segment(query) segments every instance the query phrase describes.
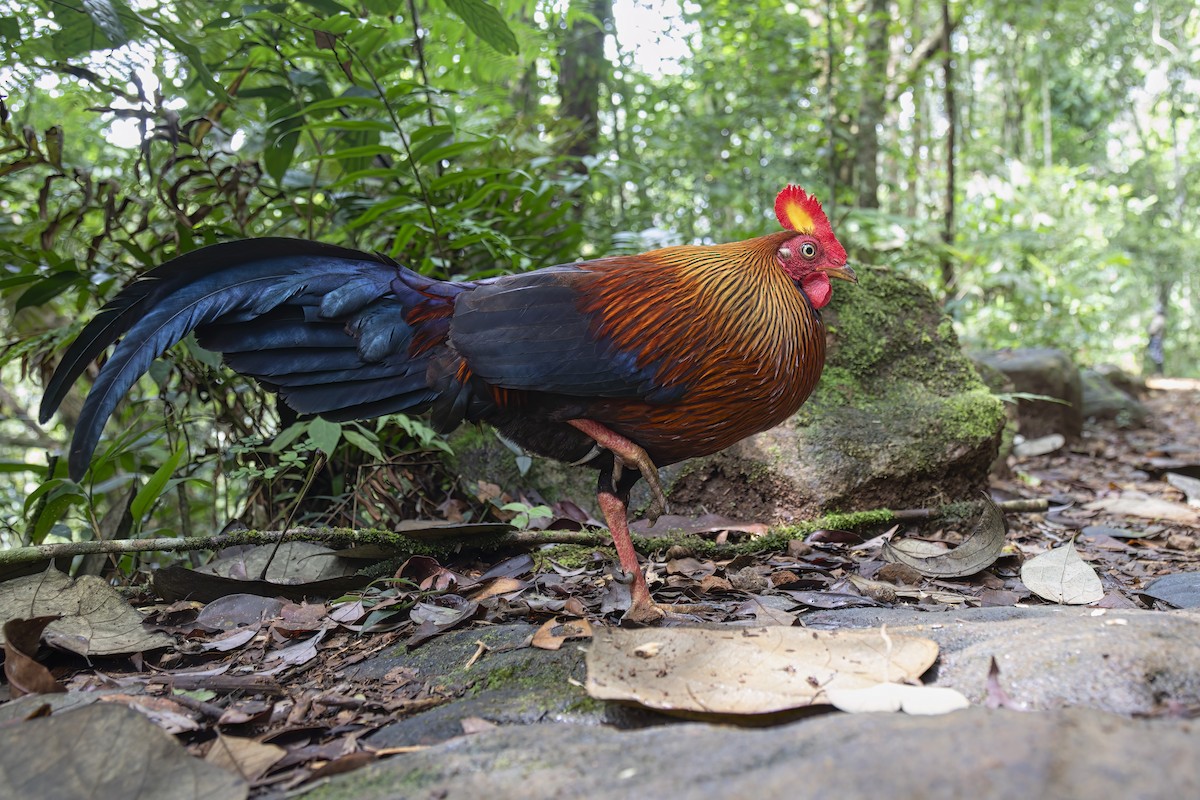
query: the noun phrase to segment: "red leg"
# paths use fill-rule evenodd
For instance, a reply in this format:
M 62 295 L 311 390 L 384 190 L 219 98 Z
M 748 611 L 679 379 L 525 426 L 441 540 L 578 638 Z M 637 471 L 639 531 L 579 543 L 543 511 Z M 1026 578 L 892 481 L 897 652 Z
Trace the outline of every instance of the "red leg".
M 625 615 L 625 619 L 642 624 L 649 624 L 661 620 L 665 612 L 653 602 L 645 577 L 639 563 L 628 529 L 626 504 L 614 493 L 602 490 L 598 494 L 598 501 L 612 535 L 622 569 L 632 577 L 633 583 L 631 589 L 632 600 L 631 605 Z
M 651 492 L 651 504 L 647 511 L 647 517 L 652 523 L 667 510 L 665 494 L 657 468 L 644 449 L 632 441 L 620 435 L 603 425 L 594 421 L 585 419 L 568 420 L 568 423 L 596 441 L 598 445 L 611 451 L 619 464 L 636 469 L 647 482 Z

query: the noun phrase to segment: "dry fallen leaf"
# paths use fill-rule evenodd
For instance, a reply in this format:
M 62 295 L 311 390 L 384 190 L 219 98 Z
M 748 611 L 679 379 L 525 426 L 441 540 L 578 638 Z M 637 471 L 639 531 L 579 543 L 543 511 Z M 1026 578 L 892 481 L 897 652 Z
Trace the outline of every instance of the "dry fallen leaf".
M 1025 458 L 1046 455 L 1062 448 L 1066 441 L 1064 436 L 1060 434 L 1051 434 L 1046 436 L 1017 443 L 1013 448 L 1013 455 L 1018 458 Z
M 1166 476 L 1167 482 L 1172 486 L 1185 494 L 1189 506 L 1196 507 L 1200 507 L 1200 479 L 1187 476 L 1179 473 L 1169 472 Z
M 0 620 L 53 615 L 62 615 L 61 619 L 50 624 L 41 638 L 50 645 L 86 657 L 130 654 L 172 646 L 174 639 L 166 634 L 149 632 L 142 626 L 143 618 L 118 591 L 100 577 L 84 575 L 75 580 L 52 568 L 44 572 L 0 583 Z
M 903 541 L 884 541 L 881 553 L 885 560 L 900 563 L 915 569 L 924 576 L 947 578 L 972 575 L 988 567 L 1000 556 L 1005 543 L 1006 525 L 1003 511 L 989 498 L 985 498 L 984 510 L 971 533 L 960 545 L 946 552 L 931 556 L 918 555 L 910 549 L 911 545 Z
M 10 697 L 16 698 L 31 694 L 61 693 L 67 691 L 53 676 L 47 668 L 36 660 L 42 635 L 47 625 L 61 618 L 58 614 L 30 619 L 11 619 L 4 623 L 4 674 L 9 686 Z
M 223 735 L 218 732 L 218 736 L 210 748 L 205 759 L 209 763 L 223 768 L 246 781 L 252 783 L 262 776 L 277 762 L 287 754 L 287 750 L 277 745 L 264 743 L 248 738 Z
M 574 638 L 588 638 L 592 636 L 592 628 L 586 619 L 573 620 L 561 623 L 556 616 L 543 624 L 532 636 L 531 645 L 536 648 L 547 650 L 559 650 L 566 640 Z
M 1104 594 L 1100 580 L 1093 568 L 1081 559 L 1072 542 L 1027 560 L 1020 569 L 1021 580 L 1030 591 L 1045 599 L 1055 603 L 1079 605 L 1095 602 L 1103 598 Z
M 1111 497 L 1094 501 L 1083 506 L 1085 510 L 1102 510 L 1112 514 L 1156 520 L 1165 520 L 1193 526 L 1200 526 L 1200 512 L 1185 505 L 1156 498 L 1140 496 L 1126 493 L 1118 497 Z
M 156 798 L 241 800 L 249 793 L 245 781 L 191 756 L 178 742 L 140 714 L 118 703 L 100 703 L 21 723 L 17 728 L 10 729 L 0 753 L 0 784 L 15 797 L 54 798 L 58 800 L 94 800 L 98 798 Z
M 732 715 L 763 714 L 830 702 L 828 692 L 837 689 L 861 689 L 893 681 L 915 680 L 933 664 L 939 649 L 933 640 L 909 636 L 885 635 L 880 631 L 817 631 L 799 628 L 765 627 L 734 630 L 684 628 L 627 630 L 597 629 L 587 656 L 587 691 L 595 698 L 631 701 L 659 710 Z

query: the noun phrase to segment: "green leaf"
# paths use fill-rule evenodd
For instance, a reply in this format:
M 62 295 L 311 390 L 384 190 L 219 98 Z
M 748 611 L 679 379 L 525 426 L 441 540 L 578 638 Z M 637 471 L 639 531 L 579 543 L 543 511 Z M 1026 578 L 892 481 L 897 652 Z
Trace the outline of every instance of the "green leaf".
M 378 461 L 386 461 L 377 443 L 373 441 L 361 432 L 349 429 L 343 431 L 346 440 L 352 445 L 374 457 Z
M 42 305 L 60 294 L 68 288 L 82 279 L 82 275 L 74 271 L 61 271 L 53 274 L 41 280 L 22 294 L 15 304 L 16 312 L 28 307 Z
M 129 40 L 124 26 L 119 16 L 120 7 L 115 5 L 109 0 L 84 0 L 83 7 L 94 23 L 115 46 L 120 46 Z
M 42 483 L 30 494 L 26 498 L 23 511 L 24 516 L 30 514 L 42 496 L 59 491 L 73 491 L 82 495 L 82 491 L 78 485 L 66 478 L 53 478 Z
M 23 462 L 9 462 L 0 462 L 0 474 L 23 472 L 30 471 L 34 472 L 43 470 L 44 468 L 40 466 L 32 464 L 28 464 Z
M 14 17 L 4 17 L 0 19 L 0 38 L 3 38 L 12 43 L 16 43 L 20 38 L 20 28 L 19 21 Z
M 316 418 L 309 423 L 308 437 L 320 451 L 331 456 L 342 436 L 342 428 L 340 424 L 321 418 Z
M 277 183 L 282 181 L 294 157 L 300 138 L 300 133 L 299 129 L 292 129 L 281 133 L 273 138 L 263 154 L 263 164 L 266 171 Z M 277 131 L 278 127 L 271 130 Z
M 183 55 L 199 80 L 210 92 L 218 98 L 226 101 L 230 99 L 224 87 L 217 82 L 205 63 L 202 52 L 197 46 L 178 36 L 168 27 L 155 23 L 152 18 L 137 14 L 137 19 L 147 28 L 167 41 Z
M 293 424 L 284 430 L 277 434 L 275 438 L 267 448 L 267 452 L 279 453 L 286 449 L 304 433 L 308 430 L 310 424 L 306 421 L 301 421 Z
M 121 16 L 136 20 L 124 6 L 111 0 L 61 0 L 52 6 L 54 19 L 62 29 L 52 35 L 51 39 L 53 52 L 59 58 L 64 60 L 76 57 L 95 50 L 115 49 L 128 42 L 131 38 Z
M 85 502 L 86 498 L 81 495 L 68 493 L 55 496 L 46 503 L 34 524 L 30 539 L 32 544 L 39 545 L 43 542 L 53 526 L 59 521 L 72 506 L 81 505 Z
M 170 458 L 156 470 L 147 482 L 137 493 L 130 507 L 130 513 L 135 521 L 140 521 L 152 505 L 157 501 L 164 491 L 169 480 L 187 453 L 186 443 L 182 441 Z
M 499 53 L 513 55 L 519 52 L 517 39 L 497 9 L 482 0 L 444 0 L 446 6 L 466 23 L 467 27 Z

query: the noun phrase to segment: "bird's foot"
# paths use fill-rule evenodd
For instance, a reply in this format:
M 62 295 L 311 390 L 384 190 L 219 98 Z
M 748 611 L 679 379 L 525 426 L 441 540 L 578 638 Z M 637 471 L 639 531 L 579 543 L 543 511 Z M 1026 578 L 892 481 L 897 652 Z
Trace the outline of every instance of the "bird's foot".
M 646 480 L 651 494 L 651 502 L 645 514 L 652 525 L 657 519 L 668 511 L 666 496 L 657 468 L 644 448 L 595 421 L 584 419 L 568 420 L 568 423 L 593 439 L 600 446 L 612 452 L 618 467 L 634 469 Z
M 650 472 L 640 472 L 646 479 L 651 495 L 651 501 L 646 510 L 646 517 L 651 524 L 655 523 L 661 516 L 668 513 L 668 506 L 663 486 L 657 469 L 651 464 Z
M 631 604 L 622 617 L 622 623 L 638 626 L 647 626 L 654 625 L 664 620 L 668 615 L 667 610 L 655 602 L 651 596 L 643 571 L 639 569 L 635 572 L 618 573 L 618 579 L 623 583 L 631 583 Z

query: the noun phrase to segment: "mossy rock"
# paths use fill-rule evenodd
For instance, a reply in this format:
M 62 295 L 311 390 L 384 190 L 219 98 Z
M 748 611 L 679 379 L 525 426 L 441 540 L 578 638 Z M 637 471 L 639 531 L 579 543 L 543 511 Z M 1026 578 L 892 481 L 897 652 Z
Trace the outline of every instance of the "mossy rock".
M 863 268 L 858 287 L 839 286 L 824 314 L 828 331 L 828 355 L 820 385 L 800 412 L 781 426 L 748 439 L 717 455 L 685 464 L 673 471 L 670 497 L 674 511 L 704 510 L 741 517 L 786 519 L 831 511 L 915 507 L 974 495 L 986 486 L 988 469 L 997 452 L 1005 420 L 1004 406 L 984 385 L 961 349 L 951 323 L 929 292 L 917 282 L 885 269 Z

